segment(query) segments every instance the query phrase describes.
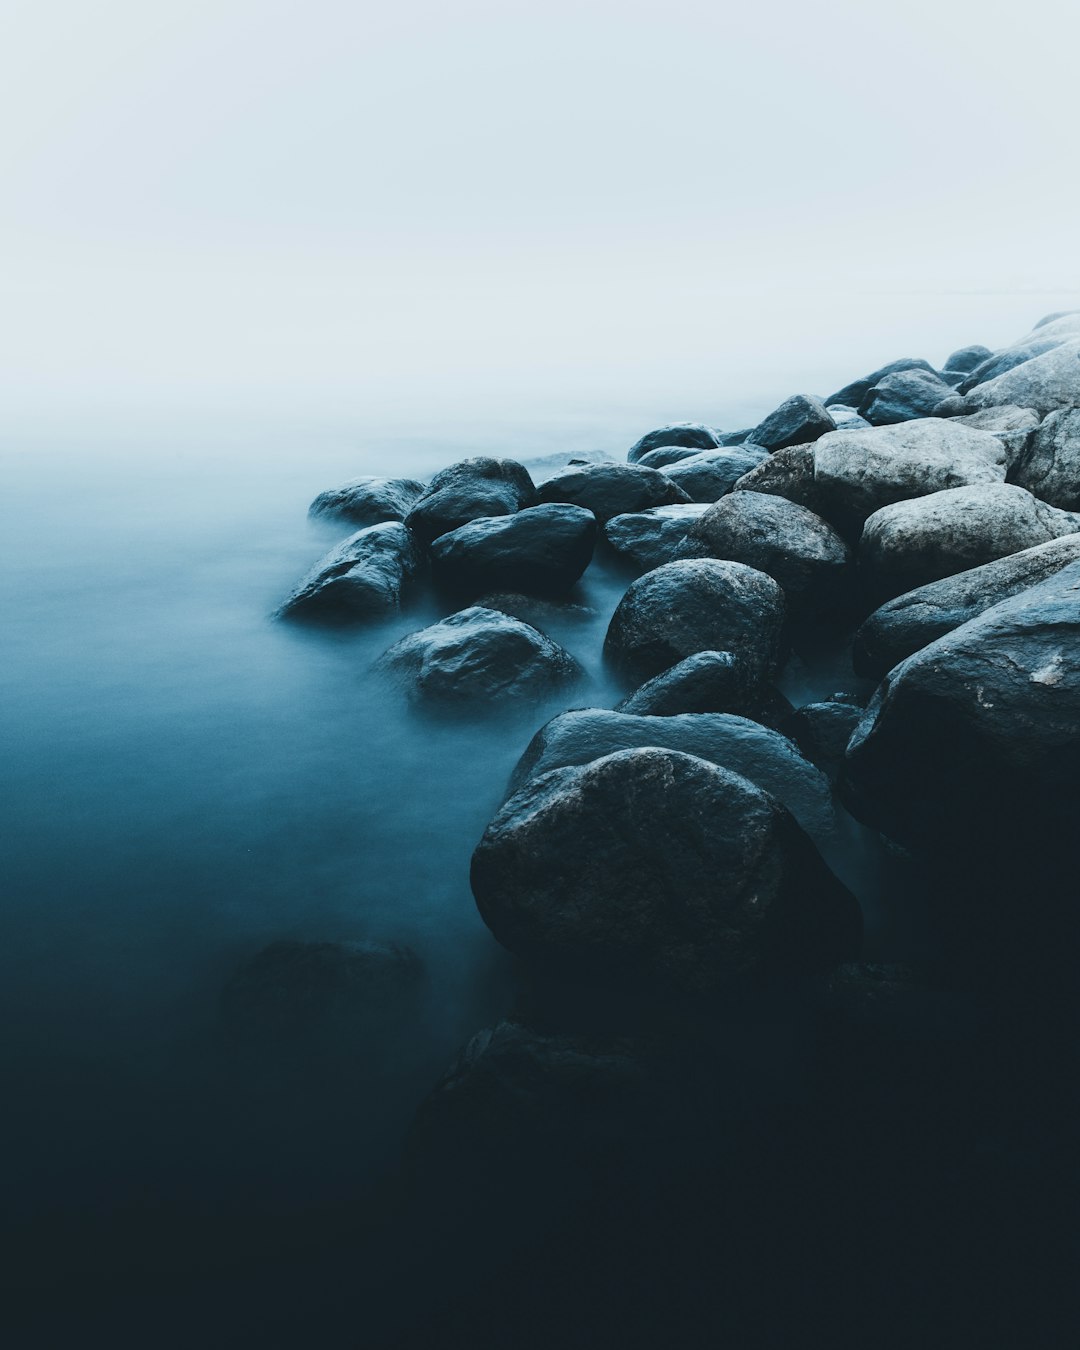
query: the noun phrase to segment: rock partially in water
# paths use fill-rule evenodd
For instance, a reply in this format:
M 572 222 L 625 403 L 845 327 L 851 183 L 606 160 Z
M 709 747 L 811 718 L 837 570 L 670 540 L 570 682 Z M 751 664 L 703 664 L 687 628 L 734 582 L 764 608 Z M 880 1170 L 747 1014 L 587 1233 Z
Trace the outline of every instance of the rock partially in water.
M 614 517 L 603 526 L 603 534 L 608 544 L 620 558 L 643 570 L 649 570 L 674 560 L 680 545 L 691 527 L 709 509 L 705 503 L 682 503 Z
M 645 454 L 662 447 L 688 447 L 694 449 L 711 449 L 720 444 L 717 431 L 703 424 L 684 422 L 668 425 L 652 431 L 640 438 L 628 451 L 627 460 L 631 463 L 639 462 Z
M 915 370 L 920 370 L 937 375 L 933 365 L 922 359 L 904 358 L 886 365 L 844 387 L 824 400 L 825 406 L 840 405 L 858 409 L 870 390 L 893 374 Z
M 665 469 L 665 475 L 678 485 L 695 503 L 712 503 L 731 491 L 736 481 L 768 456 L 764 450 L 748 445 L 744 447 L 701 452 Z
M 639 680 L 646 680 L 698 651 L 730 651 L 764 679 L 771 678 L 778 666 L 786 610 L 783 592 L 773 578 L 742 564 L 709 558 L 694 558 L 663 564 L 631 584 L 612 615 L 604 645 L 605 656 L 620 672 Z
M 704 651 L 687 658 L 643 684 L 619 703 L 615 710 L 625 714 L 659 716 L 701 713 L 728 713 L 740 715 L 773 727 L 792 712 L 791 705 L 773 686 L 762 684 L 758 671 L 750 670 L 731 652 Z
M 409 697 L 438 705 L 471 705 L 486 710 L 511 702 L 538 699 L 572 683 L 581 676 L 581 668 L 571 655 L 538 630 L 506 614 L 473 606 L 398 641 L 381 659 L 378 666 L 400 678 Z
M 890 425 L 931 416 L 939 403 L 950 394 L 951 387 L 934 371 L 908 370 L 890 374 L 872 387 L 858 406 L 858 413 L 875 426 Z
M 592 559 L 598 527 L 592 512 L 569 504 L 553 503 L 525 509 L 511 515 L 477 519 L 434 540 L 431 547 L 431 566 L 434 579 L 459 592 L 474 595 L 492 587 L 542 595 L 564 593 L 578 580 Z
M 339 517 L 355 525 L 364 527 L 386 522 L 402 522 L 425 490 L 424 483 L 411 479 L 366 476 L 351 480 L 338 488 L 321 492 L 310 505 L 309 515 Z
M 514 770 L 509 789 L 513 793 L 531 779 L 558 768 L 582 764 L 622 750 L 655 746 L 696 756 L 741 775 L 782 802 L 811 836 L 820 841 L 827 839 L 836 825 L 829 784 L 821 773 L 802 756 L 789 738 L 746 717 L 720 713 L 655 716 L 640 716 L 604 709 L 583 709 L 557 715 L 536 733 Z
M 404 521 L 421 542 L 425 544 L 478 518 L 508 515 L 536 504 L 536 489 L 528 472 L 519 462 L 509 459 L 478 456 L 455 463 L 437 473 Z
M 716 502 L 689 530 L 679 553 L 685 557 L 710 557 L 739 562 L 771 576 L 782 586 L 790 606 L 796 611 L 840 614 L 846 611 L 851 598 L 851 552 L 847 544 L 827 522 L 810 510 L 779 496 L 739 490 Z
M 538 500 L 545 503 L 571 503 L 591 511 L 601 523 L 621 514 L 642 511 L 653 507 L 690 501 L 690 497 L 662 472 L 635 464 L 612 464 L 564 471 L 547 480 L 539 490 Z
M 893 504 L 873 514 L 866 522 L 858 550 L 860 568 L 867 575 L 872 592 L 891 597 L 1080 530 L 1080 517 L 1053 508 L 1016 485 L 1001 483 L 958 488 Z
M 785 807 L 746 779 L 699 758 L 669 750 L 648 748 L 619 752 L 581 766 L 560 769 L 531 780 L 498 811 L 472 857 L 472 884 L 480 914 L 502 945 L 543 969 L 694 994 L 718 994 L 770 976 L 804 973 L 854 957 L 860 946 L 861 924 L 857 902 L 835 878 Z
M 412 535 L 400 522 L 386 522 L 360 531 L 346 539 L 317 563 L 283 604 L 279 613 L 282 617 L 302 617 L 331 621 L 354 621 L 382 617 L 400 608 L 404 590 L 417 576 L 424 563 Z
M 479 607 L 502 612 L 543 631 L 551 624 L 581 622 L 594 618 L 597 612 L 590 607 L 563 599 L 554 599 L 509 592 L 487 592 L 476 599 L 475 604 Z
M 1023 487 L 1045 502 L 1068 511 L 1080 511 L 1080 407 L 1050 413 L 1034 431 L 1010 472 L 1009 479 Z
M 795 395 L 786 400 L 760 423 L 750 434 L 749 441 L 772 452 L 815 441 L 822 435 L 836 429 L 836 423 L 820 398 L 804 395 Z
M 967 374 L 984 362 L 992 358 L 993 354 L 989 348 L 979 345 L 972 345 L 954 351 L 946 360 L 943 367 L 943 372 L 956 372 Z
M 1074 532 L 904 593 L 871 613 L 856 633 L 852 657 L 857 674 L 880 679 L 906 658 L 1003 601 L 1047 579 L 1080 558 L 1080 534 Z

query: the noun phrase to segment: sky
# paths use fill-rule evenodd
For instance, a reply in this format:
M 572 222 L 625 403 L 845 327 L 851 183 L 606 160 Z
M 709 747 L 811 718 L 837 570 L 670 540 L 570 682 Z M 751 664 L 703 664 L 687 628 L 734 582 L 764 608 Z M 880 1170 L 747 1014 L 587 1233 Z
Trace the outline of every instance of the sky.
M 940 359 L 966 341 L 1004 346 L 1050 309 L 1080 307 L 1075 71 L 1080 8 L 1064 0 L 793 4 L 575 0 L 372 4 L 329 0 L 5 0 L 0 22 L 0 403 L 36 416 L 151 407 L 427 407 L 631 398 L 783 397 L 799 379 L 819 393 L 900 354 Z

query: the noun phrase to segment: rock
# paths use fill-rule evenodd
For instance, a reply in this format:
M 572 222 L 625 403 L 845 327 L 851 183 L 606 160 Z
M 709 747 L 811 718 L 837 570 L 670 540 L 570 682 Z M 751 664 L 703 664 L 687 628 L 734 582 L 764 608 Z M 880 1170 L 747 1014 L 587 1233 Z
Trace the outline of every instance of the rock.
M 666 749 L 648 748 L 619 752 L 581 766 L 563 768 L 529 781 L 495 814 L 473 856 L 471 878 L 479 913 L 502 945 L 539 968 L 650 988 L 708 995 L 729 991 L 771 976 L 789 976 L 831 966 L 858 953 L 862 925 L 855 900 L 833 876 L 786 809 L 746 779 L 699 758 Z
M 848 747 L 845 774 L 849 791 L 865 819 L 912 848 L 941 844 L 975 862 L 982 856 L 993 866 L 1002 855 L 1001 840 L 1006 839 L 1033 879 L 1050 854 L 1064 855 L 1069 873 L 1073 872 L 1075 826 L 1080 796 L 1080 563 L 1073 563 L 1046 580 L 998 604 L 909 657 L 885 678 Z M 1069 903 L 1065 893 L 1044 893 L 1039 888 L 1012 897 L 1017 906 L 1010 927 L 1039 925 L 1042 907 Z
M 475 703 L 489 709 L 495 703 L 540 698 L 574 681 L 581 673 L 578 663 L 564 650 L 533 627 L 506 614 L 473 606 L 400 640 L 385 653 L 378 665 L 401 678 L 410 697 L 447 705 Z
M 879 679 L 911 655 L 1003 601 L 1043 581 L 1080 558 L 1080 533 L 1059 537 L 921 587 L 901 595 L 874 611 L 857 630 L 852 653 L 856 673 Z
M 517 461 L 480 456 L 460 461 L 442 470 L 433 477 L 425 492 L 406 517 L 405 523 L 423 544 L 479 518 L 508 515 L 536 504 L 536 491 L 528 471 Z
M 538 495 L 539 502 L 568 502 L 592 511 L 601 524 L 617 515 L 645 510 L 653 507 L 690 501 L 689 496 L 662 472 L 635 464 L 613 464 L 561 472 L 543 484 Z
M 570 622 L 580 622 L 594 618 L 597 612 L 588 606 L 569 602 L 563 599 L 553 599 L 501 591 L 488 593 L 476 599 L 475 606 L 498 611 L 518 619 L 535 628 L 545 631 L 549 625 Z
M 893 362 L 856 381 L 851 383 L 824 400 L 824 404 L 829 407 L 835 404 L 852 407 L 857 409 L 872 388 L 891 375 L 909 370 L 923 370 L 933 374 L 937 373 L 929 363 L 921 359 L 905 358 Z
M 705 452 L 696 447 L 676 446 L 663 446 L 648 452 L 641 456 L 636 462 L 643 467 L 662 469 Z
M 791 704 L 774 688 L 749 677 L 750 672 L 731 652 L 703 651 L 689 657 L 646 682 L 617 705 L 616 711 L 631 715 L 669 716 L 698 713 L 728 713 L 743 716 L 770 726 L 776 726 L 792 712 Z
M 960 372 L 965 374 L 969 373 L 988 359 L 992 358 L 993 354 L 989 348 L 979 345 L 972 345 L 953 352 L 944 363 L 943 372 Z
M 929 417 L 940 402 L 949 395 L 950 386 L 933 371 L 908 370 L 890 374 L 873 386 L 858 406 L 858 413 L 874 426 L 889 425 Z
M 813 449 L 814 494 L 819 506 L 818 512 L 844 533 L 857 532 L 867 517 L 888 504 L 954 487 L 1002 482 L 1005 476 L 1005 451 L 1000 441 L 990 434 L 941 419 L 918 419 L 895 426 L 837 432 L 822 438 Z
M 1007 465 L 1012 465 L 1026 447 L 1034 430 L 1039 426 L 1040 418 L 1033 410 L 1009 405 L 993 407 L 953 418 L 956 424 L 990 432 L 1000 440 L 1005 448 Z
M 258 1040 L 305 1037 L 332 1032 L 372 1033 L 409 1011 L 424 969 L 418 957 L 409 948 L 354 941 L 344 942 L 280 940 L 266 946 L 229 978 L 220 997 L 220 1015 L 224 1029 L 231 1035 Z
M 709 507 L 703 503 L 686 503 L 654 508 L 644 512 L 619 515 L 609 520 L 603 528 L 604 537 L 612 549 L 624 560 L 645 571 L 674 560 L 678 549 L 689 529 Z
M 1061 319 L 1067 319 L 1080 318 L 1080 310 L 1072 310 L 1070 311 L 1057 311 L 1045 316 L 1033 326 L 1033 331 L 1052 325 L 1056 325 Z
M 967 394 L 979 385 L 996 378 L 1039 356 L 1054 350 L 1061 345 L 1064 339 L 1053 335 L 1044 335 L 1037 338 L 1031 337 L 991 355 L 973 369 L 958 387 L 961 394 Z
M 1070 339 L 975 387 L 965 397 L 946 400 L 938 411 L 939 416 L 971 413 L 983 408 L 1011 405 L 1032 409 L 1042 417 L 1056 410 L 1080 406 L 1080 339 Z
M 309 514 L 315 516 L 337 516 L 363 527 L 386 522 L 401 522 L 425 490 L 424 484 L 415 480 L 366 476 L 353 479 L 336 489 L 325 491 L 315 498 L 309 509 Z
M 534 484 L 539 484 L 569 467 L 592 464 L 618 462 L 611 453 L 601 450 L 592 450 L 570 455 L 565 452 L 556 452 L 544 455 L 526 457 L 522 462 L 529 472 Z
M 655 569 L 631 584 L 614 612 L 606 637 L 604 654 L 622 672 L 643 681 L 701 650 L 730 651 L 762 680 L 771 677 L 778 664 L 785 613 L 784 595 L 778 583 L 763 573 L 736 562 L 700 559 L 675 561 Z
M 1080 511 L 1080 407 L 1051 412 L 1032 434 L 1009 474 L 1009 480 L 1025 488 L 1042 500 L 1064 510 Z
M 666 476 L 684 490 L 694 503 L 713 503 L 731 490 L 735 482 L 767 457 L 767 453 L 748 445 L 744 448 L 701 452 L 664 470 Z
M 717 502 L 690 528 L 680 551 L 682 557 L 710 557 L 743 563 L 779 581 L 791 606 L 818 613 L 845 608 L 850 597 L 851 551 L 834 529 L 817 514 L 784 498 L 740 489 Z
M 707 449 L 714 448 L 720 444 L 717 433 L 713 428 L 700 424 L 685 422 L 665 426 L 648 433 L 637 441 L 628 452 L 627 459 L 631 464 L 639 461 L 644 454 L 661 447 L 688 447 L 696 449 Z
M 870 574 L 875 591 L 892 596 L 1080 530 L 1080 519 L 1045 504 L 1020 487 L 1003 483 L 953 489 L 887 506 L 868 518 L 859 545 L 859 565 Z
M 403 590 L 422 568 L 422 558 L 409 531 L 399 522 L 387 522 L 359 531 L 346 539 L 318 562 L 283 604 L 279 613 L 282 617 L 304 617 L 342 621 L 377 618 L 400 608 Z
M 864 710 L 859 701 L 849 696 L 835 695 L 829 699 L 805 705 L 794 711 L 781 728 L 795 743 L 808 760 L 819 768 L 832 780 L 838 778 L 843 767 L 846 748 L 851 736 L 863 717 Z
M 836 824 L 829 785 L 820 771 L 807 761 L 789 738 L 746 717 L 728 714 L 636 715 L 604 709 L 583 709 L 557 715 L 536 733 L 516 766 L 510 782 L 510 793 L 516 793 L 527 781 L 567 766 L 581 765 L 622 750 L 652 746 L 694 755 L 740 775 L 781 801 L 801 825 L 816 841 L 827 841 Z
M 820 399 L 804 395 L 796 395 L 787 399 L 751 432 L 749 440 L 772 452 L 815 441 L 825 433 L 836 429 L 836 423 Z
M 720 447 L 732 447 L 745 444 L 752 434 L 753 428 L 746 428 L 737 430 L 717 433 Z
M 431 566 L 434 579 L 460 592 L 475 595 L 494 585 L 526 593 L 555 594 L 568 590 L 584 572 L 592 558 L 598 529 L 594 514 L 577 506 L 552 503 L 525 509 L 512 515 L 481 518 L 439 537 L 431 544 Z
M 815 447 L 807 446 L 779 451 L 738 480 L 734 490 L 752 491 L 782 497 L 819 514 L 823 514 L 824 500 L 817 486 L 815 475 Z
M 835 424 L 835 428 L 839 430 L 846 429 L 861 429 L 868 428 L 871 424 L 864 418 L 860 416 L 855 408 L 838 405 L 831 405 L 827 409 Z

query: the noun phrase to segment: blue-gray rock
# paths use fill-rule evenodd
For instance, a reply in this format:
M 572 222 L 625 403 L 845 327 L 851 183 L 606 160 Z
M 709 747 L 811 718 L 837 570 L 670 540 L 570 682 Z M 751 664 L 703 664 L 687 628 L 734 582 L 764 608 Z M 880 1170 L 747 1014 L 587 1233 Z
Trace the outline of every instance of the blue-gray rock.
M 589 509 L 602 524 L 616 515 L 646 510 L 653 507 L 690 501 L 690 497 L 662 472 L 636 464 L 613 464 L 566 470 L 546 481 L 539 490 L 538 502 L 566 502 Z
M 1040 499 L 1064 510 L 1080 511 L 1080 407 L 1051 412 L 1033 432 L 1009 473 L 1009 480 L 1027 489 Z
M 733 490 L 756 492 L 781 497 L 822 515 L 827 508 L 827 503 L 816 482 L 815 465 L 815 445 L 807 445 L 776 452 L 737 481 Z
M 1054 335 L 1045 335 L 1037 338 L 1031 337 L 989 356 L 970 371 L 958 387 L 960 394 L 967 394 L 978 386 L 1009 372 L 1039 356 L 1052 351 L 1061 345 L 1064 339 Z
M 603 534 L 610 547 L 621 559 L 644 571 L 660 566 L 675 559 L 679 547 L 691 526 L 709 509 L 705 503 L 682 503 L 614 517 L 603 526 Z
M 515 460 L 479 456 L 455 463 L 437 473 L 406 518 L 405 523 L 424 544 L 475 519 L 512 514 L 536 503 L 535 487 L 527 470 Z
M 715 448 L 719 443 L 717 432 L 712 428 L 703 424 L 684 422 L 664 426 L 648 433 L 639 439 L 628 451 L 627 460 L 632 463 L 639 461 L 644 454 L 661 447 L 688 447 L 696 449 L 704 449 Z
M 412 536 L 402 523 L 386 522 L 357 532 L 338 545 L 315 565 L 281 607 L 279 614 L 284 617 L 305 617 L 339 621 L 355 621 L 382 617 L 399 609 L 405 589 L 422 569 L 422 556 Z
M 842 405 L 831 405 L 827 409 L 835 424 L 836 430 L 853 429 L 865 429 L 871 425 L 866 419 L 860 416 L 855 408 Z
M 677 446 L 661 446 L 644 454 L 636 461 L 640 466 L 657 469 L 661 469 L 706 452 L 697 447 Z
M 957 424 L 988 432 L 996 436 L 1004 446 L 1007 465 L 1012 466 L 1027 447 L 1033 432 L 1040 424 L 1040 416 L 1031 409 L 1020 408 L 1013 405 L 1005 405 L 998 407 L 991 407 L 950 419 Z
M 425 491 L 424 484 L 416 480 L 366 476 L 351 480 L 338 488 L 325 491 L 315 498 L 309 509 L 310 515 L 339 517 L 358 526 L 368 526 L 391 521 L 403 521 L 412 507 Z
M 731 651 L 764 679 L 771 678 L 779 661 L 785 614 L 784 594 L 778 583 L 766 574 L 736 562 L 708 559 L 678 560 L 655 569 L 631 584 L 617 607 L 609 625 L 604 648 L 607 659 L 621 672 L 639 681 L 650 678 L 696 652 L 707 650 Z
M 811 442 L 828 432 L 836 429 L 836 423 L 820 399 L 804 395 L 795 395 L 786 400 L 760 423 L 751 433 L 748 440 L 772 452 Z
M 477 519 L 432 541 L 430 553 L 433 578 L 452 589 L 473 596 L 492 588 L 544 595 L 565 592 L 578 580 L 591 561 L 598 530 L 596 519 L 590 511 L 568 504 L 556 503 L 527 508 L 511 515 Z
M 921 370 L 936 374 L 935 368 L 923 359 L 905 358 L 887 364 L 859 380 L 854 381 L 822 401 L 826 406 L 841 405 L 857 409 L 872 388 L 891 375 L 909 370 Z
M 931 416 L 939 403 L 949 395 L 951 386 L 935 372 L 916 369 L 893 373 L 876 383 L 867 393 L 858 406 L 858 413 L 875 426 L 889 425 Z
M 698 713 L 729 713 L 749 718 L 768 726 L 777 726 L 792 713 L 791 705 L 773 686 L 762 683 L 759 677 L 731 652 L 705 651 L 689 657 L 646 682 L 616 705 L 616 711 L 641 716 L 669 716 Z
M 1080 337 L 1059 340 L 1051 349 L 1029 357 L 1005 372 L 981 382 L 963 397 L 955 397 L 945 400 L 938 412 L 939 416 L 971 413 L 983 408 L 1007 405 L 1033 409 L 1041 418 L 1059 409 L 1080 406 Z
M 804 705 L 793 712 L 781 725 L 781 730 L 792 739 L 806 758 L 824 772 L 832 782 L 838 778 L 843 768 L 847 744 L 864 714 L 863 706 L 856 698 L 840 694 L 827 699 Z
M 942 373 L 957 372 L 968 374 L 984 362 L 992 358 L 993 354 L 989 348 L 979 345 L 972 345 L 954 351 L 945 361 Z
M 699 503 L 713 503 L 732 490 L 736 481 L 767 457 L 767 452 L 750 445 L 742 447 L 702 452 L 664 469 L 667 476 L 688 494 L 692 501 Z

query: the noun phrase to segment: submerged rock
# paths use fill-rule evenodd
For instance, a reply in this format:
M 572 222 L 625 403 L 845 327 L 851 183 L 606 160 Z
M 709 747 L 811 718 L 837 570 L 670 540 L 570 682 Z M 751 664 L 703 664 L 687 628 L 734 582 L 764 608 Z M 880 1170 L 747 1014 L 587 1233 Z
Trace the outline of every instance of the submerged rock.
M 360 531 L 346 539 L 317 563 L 283 604 L 279 613 L 283 617 L 307 617 L 325 620 L 350 621 L 380 617 L 399 609 L 403 591 L 422 569 L 422 558 L 410 532 L 399 522 L 386 522 Z
M 1034 431 L 1010 472 L 1009 479 L 1055 507 L 1070 511 L 1080 511 L 1080 407 L 1050 413 Z
M 855 635 L 853 659 L 856 672 L 863 675 L 880 679 L 904 659 L 997 604 L 1037 584 L 1080 559 L 1080 532 L 1051 540 L 907 592 L 877 609 L 865 620 Z
M 796 395 L 787 399 L 750 433 L 749 441 L 772 452 L 815 441 L 822 435 L 836 429 L 836 423 L 820 399 L 804 395 Z
M 410 697 L 438 704 L 480 704 L 487 708 L 511 701 L 540 698 L 575 681 L 582 671 L 572 656 L 538 630 L 506 614 L 473 606 L 400 640 L 384 654 L 378 665 L 401 678 Z
M 627 460 L 631 463 L 638 462 L 646 453 L 662 447 L 687 447 L 695 449 L 710 449 L 719 445 L 718 434 L 714 429 L 703 424 L 685 422 L 668 425 L 652 431 L 640 438 L 628 451 Z
M 720 993 L 769 976 L 796 974 L 827 967 L 857 954 L 862 926 L 856 901 L 834 877 L 786 809 L 746 779 L 699 758 L 666 749 L 648 748 L 615 753 L 581 766 L 562 768 L 530 781 L 497 812 L 472 857 L 472 887 L 480 913 L 500 943 L 539 968 L 696 994 Z
M 424 484 L 416 480 L 367 476 L 353 479 L 339 487 L 319 494 L 309 508 L 309 515 L 339 517 L 360 526 L 369 526 L 385 522 L 403 521 L 412 507 L 425 491 Z
M 727 713 L 740 715 L 773 727 L 791 712 L 791 705 L 772 686 L 763 684 L 732 652 L 704 651 L 689 657 L 643 684 L 619 703 L 616 710 L 624 714 L 663 716 L 698 713 Z
M 647 573 L 629 586 L 610 621 L 605 643 L 605 655 L 621 672 L 643 680 L 702 650 L 730 651 L 763 679 L 770 677 L 778 664 L 785 609 L 783 593 L 777 582 L 763 573 L 739 563 L 711 559 L 677 560 Z
M 519 462 L 509 459 L 480 456 L 455 463 L 437 473 L 406 518 L 405 523 L 421 542 L 425 544 L 478 518 L 508 515 L 536 504 L 536 489 L 528 472 Z
M 573 505 L 552 503 L 529 508 L 511 515 L 479 519 L 435 539 L 431 547 L 432 577 L 453 588 L 474 595 L 493 586 L 542 595 L 566 591 L 577 581 L 591 561 L 598 528 L 593 513 Z
M 883 507 L 867 520 L 859 546 L 859 566 L 868 573 L 873 589 L 882 594 L 895 595 L 1080 530 L 1080 519 L 1047 505 L 1016 485 L 1002 483 L 953 489 Z
M 936 372 L 916 369 L 893 373 L 887 376 L 872 387 L 858 406 L 858 413 L 875 426 L 888 425 L 931 416 L 940 401 L 949 396 L 951 387 Z
M 662 472 L 635 464 L 612 464 L 565 471 L 547 480 L 539 490 L 538 498 L 541 503 L 567 502 L 590 510 L 602 524 L 614 516 L 664 505 L 690 501 L 689 496 Z
M 603 526 L 603 534 L 608 544 L 620 558 L 643 570 L 649 570 L 674 560 L 679 547 L 689 530 L 709 507 L 703 503 L 682 503 L 614 517 Z
M 679 715 L 641 716 L 604 709 L 583 709 L 557 715 L 536 733 L 514 770 L 509 789 L 514 792 L 529 779 L 566 766 L 583 764 L 621 750 L 655 746 L 694 755 L 741 775 L 780 800 L 814 839 L 825 840 L 834 828 L 835 819 L 829 785 L 820 772 L 802 756 L 789 738 L 746 717 L 729 714 L 690 713 Z
M 686 492 L 694 503 L 712 503 L 731 491 L 736 481 L 766 458 L 766 451 L 748 447 L 702 452 L 665 469 L 665 475 Z

